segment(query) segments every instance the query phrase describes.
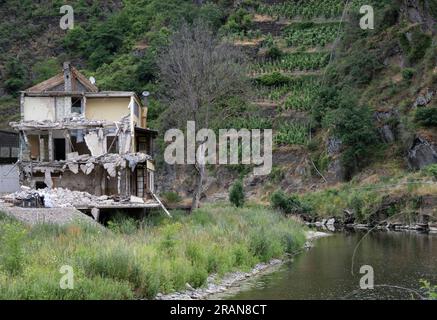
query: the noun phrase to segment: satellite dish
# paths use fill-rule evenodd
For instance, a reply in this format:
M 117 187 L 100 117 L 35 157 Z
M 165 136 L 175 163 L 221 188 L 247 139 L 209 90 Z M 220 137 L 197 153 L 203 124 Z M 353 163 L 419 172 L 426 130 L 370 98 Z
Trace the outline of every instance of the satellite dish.
M 89 79 L 90 82 L 94 85 L 96 83 L 96 79 L 95 78 L 91 76 Z
M 147 91 L 143 91 L 142 94 L 143 97 L 148 97 L 150 94 L 151 93 Z

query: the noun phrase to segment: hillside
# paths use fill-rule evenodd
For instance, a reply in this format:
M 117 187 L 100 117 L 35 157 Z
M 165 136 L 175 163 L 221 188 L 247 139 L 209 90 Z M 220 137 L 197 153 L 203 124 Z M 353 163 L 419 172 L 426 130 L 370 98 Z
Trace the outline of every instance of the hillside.
M 225 199 L 230 184 L 237 178 L 243 178 L 245 189 L 250 197 L 267 202 L 270 193 L 279 188 L 293 194 L 328 188 L 347 180 L 364 184 L 370 177 L 394 177 L 403 176 L 437 162 L 437 58 L 436 35 L 437 7 L 432 0 L 366 0 L 254 1 L 189 1 L 127 0 L 122 1 L 71 1 L 76 13 L 75 29 L 66 32 L 58 27 L 62 1 L 41 1 L 37 6 L 28 1 L 1 1 L 0 12 L 5 18 L 0 24 L 0 107 L 2 127 L 17 117 L 18 105 L 17 92 L 57 72 L 62 61 L 69 59 L 88 75 L 93 75 L 101 89 L 151 91 L 150 125 L 161 130 L 160 139 L 165 128 L 165 103 L 158 98 L 166 93 L 160 91 L 156 62 L 157 55 L 181 21 L 207 20 L 223 38 L 241 48 L 249 55 L 253 93 L 249 99 L 231 99 L 227 102 L 233 112 L 226 120 L 216 119 L 214 126 L 224 128 L 274 128 L 273 170 L 269 176 L 255 178 L 245 166 L 210 167 L 205 189 L 205 200 Z M 193 189 L 192 169 L 166 165 L 161 160 L 158 190 L 162 193 L 174 192 L 183 197 L 189 197 Z M 374 30 L 360 30 L 359 25 L 359 7 L 364 4 L 373 4 L 376 19 Z

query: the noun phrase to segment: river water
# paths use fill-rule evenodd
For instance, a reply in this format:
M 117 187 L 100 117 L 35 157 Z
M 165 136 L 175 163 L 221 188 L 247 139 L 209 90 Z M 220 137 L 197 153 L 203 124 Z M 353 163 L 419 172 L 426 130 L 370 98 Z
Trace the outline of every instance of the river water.
M 263 275 L 244 284 L 238 293 L 231 293 L 221 298 L 230 299 L 414 299 L 421 298 L 415 292 L 422 294 L 420 279 L 426 279 L 437 285 L 437 235 L 423 234 L 412 232 L 371 232 L 358 244 L 366 233 L 365 231 L 335 233 L 334 235 L 316 240 L 313 248 L 298 255 L 291 261 L 283 265 L 275 272 Z M 360 278 L 365 275 L 358 272 L 363 265 L 372 266 L 374 274 L 374 289 L 360 290 Z M 357 248 L 354 261 L 354 275 L 351 274 L 352 259 L 355 248 Z

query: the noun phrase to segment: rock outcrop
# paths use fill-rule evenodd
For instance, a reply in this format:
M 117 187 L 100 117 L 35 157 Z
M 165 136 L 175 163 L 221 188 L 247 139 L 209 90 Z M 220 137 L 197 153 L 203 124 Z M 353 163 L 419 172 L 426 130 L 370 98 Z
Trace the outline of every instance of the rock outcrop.
M 416 137 L 408 151 L 408 155 L 407 157 L 410 168 L 416 170 L 421 169 L 427 166 L 432 164 L 437 163 L 437 151 L 434 145 L 433 145 L 423 138 L 419 137 Z

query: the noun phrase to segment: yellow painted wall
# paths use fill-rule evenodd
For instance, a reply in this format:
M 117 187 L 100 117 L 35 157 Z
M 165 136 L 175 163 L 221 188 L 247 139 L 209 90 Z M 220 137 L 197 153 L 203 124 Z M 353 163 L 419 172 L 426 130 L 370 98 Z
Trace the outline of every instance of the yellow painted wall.
M 24 97 L 24 105 L 23 103 L 24 111 L 24 120 L 29 121 L 36 120 L 34 121 L 48 120 L 55 121 L 55 98 L 51 97 Z
M 123 117 L 130 114 L 129 105 L 130 101 L 130 97 L 122 98 L 113 98 L 108 97 L 104 98 L 87 98 L 86 103 L 86 108 L 85 115 L 87 119 L 98 120 L 116 121 L 120 121 Z

